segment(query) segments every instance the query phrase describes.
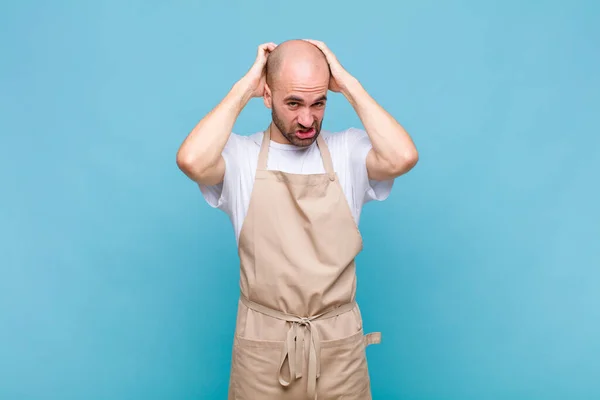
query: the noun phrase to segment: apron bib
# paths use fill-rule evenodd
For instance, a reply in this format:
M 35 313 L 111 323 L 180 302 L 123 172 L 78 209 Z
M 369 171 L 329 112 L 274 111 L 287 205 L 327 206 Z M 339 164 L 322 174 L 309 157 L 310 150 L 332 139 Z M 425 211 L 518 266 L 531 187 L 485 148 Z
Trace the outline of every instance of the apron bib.
M 362 238 L 334 170 L 329 151 L 323 138 L 318 135 L 317 142 L 324 164 L 325 174 L 297 174 L 266 170 L 270 138 L 270 127 L 264 134 L 259 155 L 255 180 L 247 214 L 240 233 L 239 244 L 241 296 L 238 306 L 228 400 L 319 400 L 338 399 L 371 400 L 370 383 L 365 350 L 367 345 L 380 342 L 380 333 L 364 334 L 360 309 L 355 301 L 356 289 L 355 257 L 363 248 Z

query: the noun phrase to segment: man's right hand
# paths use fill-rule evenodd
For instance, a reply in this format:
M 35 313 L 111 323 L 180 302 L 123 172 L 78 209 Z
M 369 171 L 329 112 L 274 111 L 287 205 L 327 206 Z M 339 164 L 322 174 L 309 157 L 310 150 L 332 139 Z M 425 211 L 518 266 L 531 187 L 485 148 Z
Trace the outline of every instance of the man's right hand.
M 266 64 L 268 56 L 277 46 L 273 43 L 266 43 L 259 46 L 255 62 L 243 78 L 238 81 L 223 100 L 197 124 L 183 142 L 177 154 L 177 164 L 182 171 L 193 180 L 201 184 L 214 185 L 223 181 L 226 167 L 222 152 L 232 131 L 235 121 L 245 105 L 252 97 L 260 97 L 264 95 L 266 79 Z
M 266 65 L 269 54 L 278 46 L 274 43 L 271 42 L 265 43 L 258 46 L 257 54 L 255 62 L 247 73 L 242 79 L 245 85 L 247 85 L 248 93 L 250 97 L 262 97 L 264 94 L 266 79 Z

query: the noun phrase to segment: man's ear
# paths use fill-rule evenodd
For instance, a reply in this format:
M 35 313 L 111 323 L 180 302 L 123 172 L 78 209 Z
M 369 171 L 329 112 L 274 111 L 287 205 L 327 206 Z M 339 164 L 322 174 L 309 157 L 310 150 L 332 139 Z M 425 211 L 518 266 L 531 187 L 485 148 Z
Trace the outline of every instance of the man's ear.
M 272 93 L 270 88 L 265 82 L 265 87 L 264 91 L 263 100 L 266 107 L 270 109 L 272 108 Z

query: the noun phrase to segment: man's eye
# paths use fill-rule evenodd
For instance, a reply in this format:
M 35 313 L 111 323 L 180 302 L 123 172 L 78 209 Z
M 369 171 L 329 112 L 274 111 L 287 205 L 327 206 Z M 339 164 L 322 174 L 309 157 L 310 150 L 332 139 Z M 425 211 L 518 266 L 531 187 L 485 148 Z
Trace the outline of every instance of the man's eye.
M 287 104 L 290 105 L 288 106 L 294 107 L 298 105 L 298 103 L 296 102 L 291 102 Z

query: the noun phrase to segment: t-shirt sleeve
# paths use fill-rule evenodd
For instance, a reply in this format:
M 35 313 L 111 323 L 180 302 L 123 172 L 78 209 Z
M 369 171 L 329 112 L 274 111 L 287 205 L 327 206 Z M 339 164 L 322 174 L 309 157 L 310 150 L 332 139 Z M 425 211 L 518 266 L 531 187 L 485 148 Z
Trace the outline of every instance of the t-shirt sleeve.
M 201 192 L 205 200 L 211 207 L 220 209 L 228 213 L 233 202 L 232 195 L 235 193 L 232 189 L 239 180 L 240 174 L 239 165 L 242 137 L 232 132 L 222 152 L 222 154 L 225 164 L 225 172 L 223 182 L 215 185 L 210 185 L 198 184 Z
M 394 179 L 379 181 L 369 179 L 366 164 L 366 159 L 369 152 L 372 148 L 372 144 L 365 130 L 355 128 L 351 128 L 346 132 L 347 146 L 347 150 L 349 155 L 350 165 L 349 167 L 355 189 L 355 196 L 362 199 L 362 203 L 365 204 L 373 200 L 381 201 L 386 200 L 389 196 L 393 187 Z

